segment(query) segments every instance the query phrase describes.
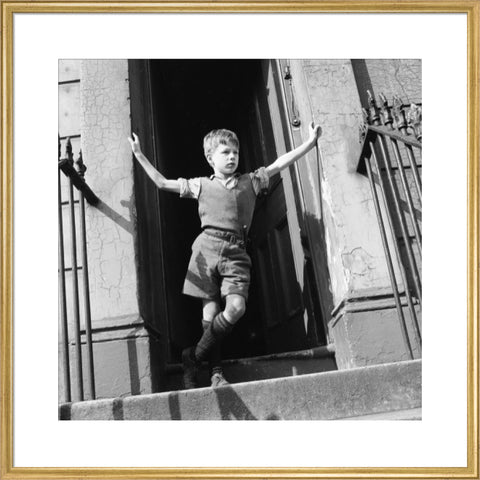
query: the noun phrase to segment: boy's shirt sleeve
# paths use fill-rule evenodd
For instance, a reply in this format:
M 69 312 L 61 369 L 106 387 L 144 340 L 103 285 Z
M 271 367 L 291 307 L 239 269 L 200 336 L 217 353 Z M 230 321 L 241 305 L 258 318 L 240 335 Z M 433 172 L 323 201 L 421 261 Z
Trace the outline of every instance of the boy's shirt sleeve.
M 257 196 L 261 194 L 266 194 L 268 190 L 269 182 L 269 176 L 267 172 L 265 167 L 261 167 L 250 174 L 254 191 Z
M 180 198 L 185 198 L 198 199 L 200 191 L 200 176 L 195 178 L 189 179 L 182 178 L 178 178 L 178 182 L 180 183 L 180 192 L 179 194 Z

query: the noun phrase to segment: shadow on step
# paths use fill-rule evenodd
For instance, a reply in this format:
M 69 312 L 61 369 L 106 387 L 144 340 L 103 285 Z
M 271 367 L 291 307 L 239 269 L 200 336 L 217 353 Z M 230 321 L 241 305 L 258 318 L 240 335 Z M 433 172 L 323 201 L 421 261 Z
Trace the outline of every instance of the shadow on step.
M 231 386 L 224 386 L 213 390 L 216 396 L 221 417 L 221 420 L 260 420 L 256 418 Z M 179 396 L 178 392 L 171 392 L 168 398 L 171 420 L 182 420 L 180 409 Z M 279 416 L 272 414 L 263 420 L 279 420 Z

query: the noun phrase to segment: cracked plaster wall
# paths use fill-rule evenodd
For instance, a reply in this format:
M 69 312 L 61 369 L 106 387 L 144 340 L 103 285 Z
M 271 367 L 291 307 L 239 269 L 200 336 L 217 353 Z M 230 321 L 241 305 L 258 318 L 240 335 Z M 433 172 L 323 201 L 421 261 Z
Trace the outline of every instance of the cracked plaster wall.
M 415 59 L 394 59 L 388 60 L 368 59 L 365 62 L 373 89 L 376 97 L 382 92 L 391 103 L 394 94 L 399 95 L 404 104 L 415 103 L 422 103 L 421 80 L 422 76 L 421 65 L 421 60 Z
M 307 125 L 313 115 L 314 120 L 322 126 L 322 136 L 320 140 L 322 211 L 312 210 L 316 216 L 322 215 L 326 232 L 325 236 L 332 293 L 334 304 L 340 302 L 349 291 L 356 291 L 364 289 L 381 288 L 389 285 L 388 273 L 385 261 L 369 185 L 367 178 L 356 173 L 356 167 L 361 148 L 359 141 L 359 126 L 363 123 L 360 101 L 350 60 L 299 60 L 292 63 L 292 74 L 296 90 L 294 94 L 299 100 L 300 113 L 304 120 L 302 124 Z M 302 99 L 302 91 L 306 92 L 308 103 Z
M 101 202 L 98 208 L 87 206 L 87 239 L 89 252 L 91 303 L 93 321 L 113 317 L 138 314 L 137 288 L 134 239 L 135 225 L 134 195 L 132 153 L 126 137 L 130 134 L 130 110 L 127 60 L 82 60 L 81 67 L 80 102 L 82 139 L 81 144 L 84 162 L 87 167 L 86 180 Z

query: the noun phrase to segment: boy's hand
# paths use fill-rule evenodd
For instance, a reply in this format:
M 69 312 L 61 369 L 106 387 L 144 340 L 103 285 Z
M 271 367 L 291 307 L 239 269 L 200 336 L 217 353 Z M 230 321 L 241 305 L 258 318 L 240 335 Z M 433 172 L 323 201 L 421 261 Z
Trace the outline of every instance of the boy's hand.
M 142 152 L 141 151 L 140 144 L 138 136 L 133 132 L 132 133 L 132 137 L 127 137 L 128 140 L 130 144 L 132 151 L 135 155 Z
M 309 141 L 313 143 L 317 141 L 320 137 L 322 133 L 322 129 L 321 129 L 320 125 L 315 125 L 313 121 L 309 124 Z

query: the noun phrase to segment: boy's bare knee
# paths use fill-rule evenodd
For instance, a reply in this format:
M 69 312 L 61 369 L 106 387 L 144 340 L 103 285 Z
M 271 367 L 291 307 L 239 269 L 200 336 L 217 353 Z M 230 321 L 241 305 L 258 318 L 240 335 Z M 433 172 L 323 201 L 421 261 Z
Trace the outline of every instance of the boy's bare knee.
M 204 300 L 203 303 L 203 319 L 207 321 L 212 321 L 215 316 L 221 311 L 221 305 L 217 302 L 213 300 Z
M 225 310 L 226 316 L 230 318 L 231 320 L 236 321 L 245 313 L 246 305 L 244 296 L 234 294 L 227 296 L 227 298 Z

